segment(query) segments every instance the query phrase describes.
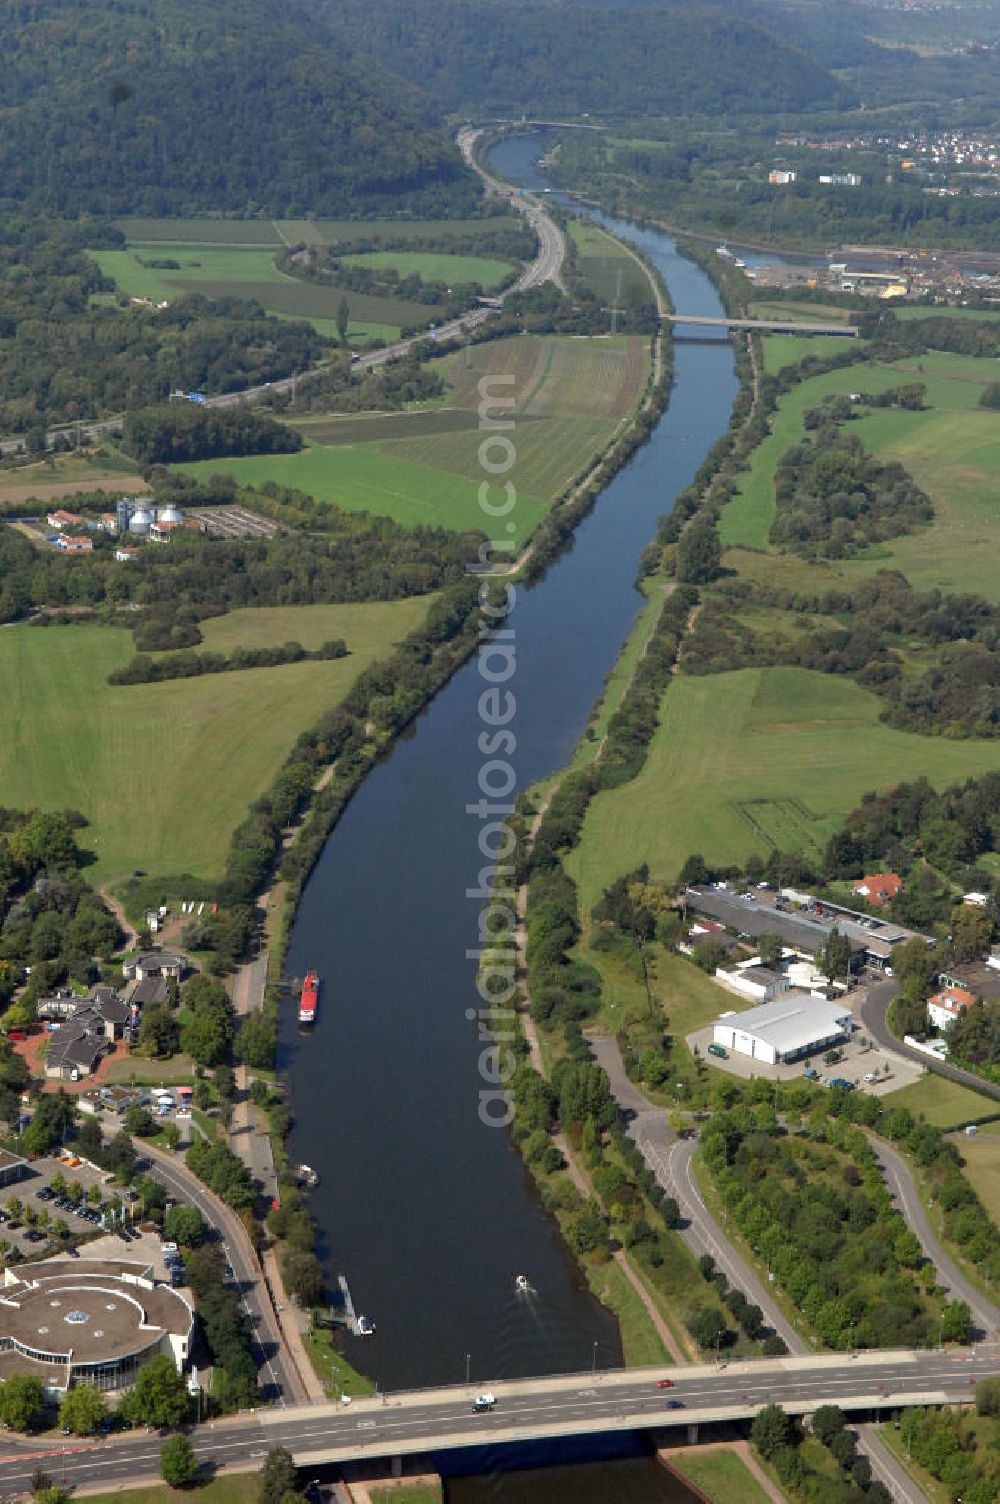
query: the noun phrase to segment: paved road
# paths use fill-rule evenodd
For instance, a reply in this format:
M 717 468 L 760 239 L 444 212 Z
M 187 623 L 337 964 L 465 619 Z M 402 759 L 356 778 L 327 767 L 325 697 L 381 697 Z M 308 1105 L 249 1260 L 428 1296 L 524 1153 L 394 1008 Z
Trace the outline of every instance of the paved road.
M 670 324 L 715 326 L 728 329 L 753 330 L 771 333 L 787 333 L 836 336 L 857 338 L 860 330 L 855 326 L 845 324 L 807 323 L 793 320 L 785 321 L 670 314 L 665 317 Z
M 904 1044 L 889 1028 L 887 1018 L 889 1004 L 898 991 L 898 983 L 893 980 L 872 984 L 861 1007 L 861 1016 L 865 1032 L 885 1049 L 919 1062 L 934 1073 L 968 1087 L 995 1100 L 1000 1100 L 1000 1087 L 954 1065 L 934 1060 L 925 1053 Z
M 529 194 L 521 195 L 481 169 L 471 156 L 475 140 L 481 132 L 464 130 L 459 134 L 458 143 L 469 163 L 480 176 L 488 189 L 506 199 L 515 210 L 522 213 L 538 238 L 539 246 L 536 256 L 513 286 L 500 295 L 501 301 L 513 292 L 539 286 L 550 280 L 560 285 L 560 273 L 565 250 L 562 234 L 538 197 Z M 306 372 L 236 392 L 208 397 L 207 406 L 223 407 L 258 401 L 267 394 L 293 391 L 296 383 L 314 372 Z M 355 369 L 370 371 L 407 354 L 413 345 L 429 337 L 425 331 L 362 356 L 355 364 Z M 79 432 L 86 440 L 98 440 L 106 434 L 120 432 L 123 420 L 120 416 L 98 421 L 64 425 L 47 433 L 47 443 L 53 444 L 58 434 Z M 461 337 L 487 320 L 497 310 L 484 306 L 439 326 L 434 336 L 442 342 Z M 16 438 L 0 442 L 0 457 L 22 452 L 24 439 Z
M 680 1426 L 717 1419 L 746 1419 L 767 1403 L 781 1403 L 789 1413 L 806 1414 L 822 1403 L 839 1403 L 846 1409 L 880 1410 L 916 1402 L 933 1403 L 968 1400 L 976 1379 L 997 1374 L 1000 1352 L 981 1349 L 971 1353 L 891 1353 L 818 1356 L 669 1369 L 632 1370 L 490 1384 L 498 1403 L 494 1411 L 479 1415 L 471 1411 L 475 1387 L 458 1386 L 355 1401 L 350 1407 L 331 1404 L 264 1412 L 195 1429 L 191 1435 L 201 1460 L 256 1469 L 270 1446 L 288 1446 L 300 1465 L 357 1458 L 384 1457 L 476 1444 L 651 1427 Z M 11 1491 L 23 1489 L 39 1462 L 57 1478 L 92 1487 L 156 1472 L 161 1441 L 143 1433 L 92 1445 L 77 1442 L 46 1457 L 7 1438 L 0 1464 L 0 1488 Z M 674 1383 L 661 1391 L 656 1379 L 668 1372 Z
M 804 1354 L 810 1349 L 753 1270 L 734 1249 L 708 1209 L 693 1174 L 691 1160 L 695 1147 L 692 1141 L 678 1139 L 668 1127 L 664 1110 L 655 1108 L 626 1075 L 616 1039 L 598 1036 L 589 1041 L 596 1058 L 608 1073 L 612 1094 L 629 1122 L 629 1131 L 661 1186 L 676 1199 L 686 1223 L 678 1232 L 696 1257 L 709 1252 L 732 1284 L 738 1286 L 750 1301 L 760 1306 L 766 1322 L 782 1337 L 792 1354 Z M 906 1504 L 922 1504 L 923 1495 L 881 1440 L 873 1425 L 859 1427 L 859 1443 L 872 1465 L 873 1474 L 886 1485 L 893 1497 Z
M 178 1197 L 198 1207 L 207 1222 L 215 1228 L 222 1239 L 241 1292 L 244 1308 L 254 1332 L 257 1359 L 265 1398 L 282 1406 L 300 1403 L 308 1398 L 282 1339 L 279 1325 L 250 1239 L 240 1219 L 182 1164 L 164 1152 L 144 1143 L 140 1151 L 152 1161 L 152 1173 Z
M 971 1283 L 939 1243 L 922 1204 L 915 1178 L 904 1156 L 887 1142 L 872 1135 L 870 1141 L 883 1170 L 883 1177 L 909 1227 L 916 1233 L 926 1255 L 937 1270 L 939 1282 L 948 1288 L 952 1297 L 967 1301 L 978 1329 L 977 1338 L 994 1340 L 1000 1328 L 1000 1309 Z

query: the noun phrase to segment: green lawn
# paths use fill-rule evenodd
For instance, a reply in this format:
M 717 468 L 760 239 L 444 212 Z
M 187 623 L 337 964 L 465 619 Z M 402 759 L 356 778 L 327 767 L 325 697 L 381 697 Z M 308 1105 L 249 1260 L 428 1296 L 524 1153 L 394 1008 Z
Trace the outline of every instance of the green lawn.
M 932 352 L 891 365 L 872 367 L 862 365 L 827 373 L 794 387 L 782 400 L 772 419 L 772 432 L 755 451 L 737 495 L 721 514 L 720 533 L 726 545 L 766 549 L 774 511 L 773 476 L 780 457 L 803 435 L 803 413 L 831 393 L 881 390 L 915 379 L 927 385 L 927 409 L 919 413 L 893 409 L 876 410 L 846 427 L 880 457 L 898 459 L 932 499 L 936 514 L 933 524 L 884 546 L 871 548 L 838 566 L 849 574 L 867 574 L 883 568 L 900 568 L 916 587 L 975 592 L 1000 600 L 1000 577 L 993 563 L 993 547 L 1000 516 L 1000 429 L 995 414 L 977 408 L 984 385 L 997 378 L 997 362 L 985 359 Z M 798 356 L 785 348 L 790 360 Z
M 945 1128 L 956 1127 L 990 1114 L 996 1110 L 996 1100 L 929 1071 L 921 1080 L 892 1093 L 888 1100 L 893 1107 L 905 1107 L 915 1113 L 922 1113 L 932 1125 Z M 975 1140 L 967 1140 L 975 1147 Z M 963 1147 L 967 1141 L 963 1138 Z
M 513 263 L 491 257 L 432 252 L 389 250 L 346 254 L 341 259 L 346 265 L 356 265 L 374 269 L 393 268 L 403 277 L 417 274 L 426 282 L 441 282 L 451 286 L 476 283 L 487 289 L 497 286 L 515 269 Z
M 616 300 L 623 309 L 633 302 L 650 303 L 654 296 L 649 278 L 640 263 L 612 236 L 590 221 L 572 220 L 568 229 L 577 253 L 577 263 L 580 274 L 595 295 L 610 306 Z
M 625 1365 L 629 1367 L 673 1363 L 642 1301 L 625 1274 L 617 1264 L 610 1262 L 605 1264 L 584 1266 L 589 1285 L 605 1307 L 614 1313 L 618 1320 Z
M 384 451 L 380 443 L 351 446 L 314 446 L 294 454 L 196 462 L 176 467 L 197 479 L 225 472 L 243 485 L 260 485 L 269 481 L 304 491 L 319 499 L 331 501 L 348 511 L 363 511 L 391 517 L 406 526 L 444 526 L 458 531 L 484 528 L 484 515 L 478 500 L 478 480 Z M 514 515 L 517 525 L 514 540 L 523 542 L 547 510 L 544 500 L 519 491 Z M 477 447 L 479 434 L 471 435 Z M 421 440 L 400 442 L 419 445 Z
M 995 1124 L 982 1127 L 974 1138 L 961 1134 L 954 1141 L 959 1153 L 965 1161 L 964 1173 L 979 1196 L 995 1225 L 1000 1226 L 1000 1143 L 997 1130 L 1000 1125 Z
M 444 406 L 409 414 L 310 419 L 298 425 L 311 446 L 296 454 L 207 461 L 177 467 L 198 478 L 225 472 L 245 484 L 276 483 L 298 488 L 350 510 L 389 515 L 405 525 L 437 525 L 459 530 L 489 525 L 480 501 L 480 485 L 489 478 L 483 462 L 484 437 L 477 414 L 481 379 L 512 377 L 510 386 L 495 386 L 496 396 L 512 395 L 514 428 L 506 436 L 515 451 L 515 462 L 495 484 L 489 500 L 498 505 L 505 497 L 501 485 L 509 480 L 517 494 L 509 537 L 520 546 L 554 502 L 606 444 L 640 399 L 648 367 L 647 345 L 641 338 L 575 339 L 524 336 L 489 343 L 446 357 L 439 367 L 449 387 Z M 496 448 L 485 457 L 495 465 L 506 455 Z
M 673 1453 L 670 1458 L 670 1466 L 684 1478 L 695 1484 L 715 1504 L 769 1504 L 769 1496 L 749 1471 L 741 1457 L 735 1451 L 690 1449 L 681 1453 Z
M 252 1472 L 219 1476 L 193 1489 L 182 1491 L 176 1490 L 165 1484 L 132 1488 L 126 1485 L 129 1504 L 178 1504 L 178 1500 L 183 1499 L 201 1504 L 255 1504 L 261 1490 L 256 1466 Z M 121 1484 L 118 1489 L 104 1493 L 87 1493 L 88 1504 L 117 1504 L 121 1497 Z
M 78 808 L 91 822 L 80 838 L 99 858 L 88 874 L 92 881 L 118 882 L 137 869 L 166 875 L 181 871 L 212 879 L 222 871 L 230 835 L 252 801 L 268 786 L 297 737 L 343 696 L 361 670 L 423 621 L 429 600 L 419 598 L 398 602 L 305 609 L 311 614 L 301 621 L 291 609 L 281 612 L 281 637 L 345 637 L 350 651 L 346 658 L 135 686 L 108 686 L 106 673 L 128 661 L 134 650 L 129 632 L 116 628 L 11 626 L 0 632 L 0 670 L 7 735 L 0 741 L 0 804 L 13 807 Z M 255 613 L 239 613 L 249 642 L 257 644 L 274 630 L 274 623 L 250 625 Z M 220 620 L 206 634 L 211 646 L 236 644 Z
M 403 1484 L 384 1488 L 375 1488 L 368 1490 L 373 1504 L 442 1504 L 443 1494 L 440 1486 L 429 1486 L 421 1484 Z
M 747 669 L 697 678 L 677 677 L 664 695 L 660 724 L 641 774 L 622 787 L 598 794 L 588 810 L 581 844 L 569 859 L 568 868 L 581 885 L 581 911 L 587 913 L 610 881 L 647 860 L 655 877 L 674 878 L 689 853 L 700 850 L 709 861 L 739 862 L 752 850 L 765 854 L 774 846 L 816 852 L 864 792 L 925 774 L 936 786 L 1000 767 L 1000 746 L 988 741 L 950 741 L 903 732 L 880 723 L 878 697 L 850 681 L 796 668 Z

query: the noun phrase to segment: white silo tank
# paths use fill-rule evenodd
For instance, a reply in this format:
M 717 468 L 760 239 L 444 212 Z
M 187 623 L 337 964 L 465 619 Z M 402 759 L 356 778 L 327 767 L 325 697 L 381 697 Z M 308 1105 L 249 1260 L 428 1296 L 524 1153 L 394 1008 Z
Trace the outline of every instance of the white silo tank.
M 130 533 L 143 535 L 148 534 L 152 525 L 153 518 L 150 512 L 144 507 L 140 507 L 132 514 L 129 524 Z
M 159 523 L 180 523 L 183 519 L 183 514 L 175 504 L 171 503 L 163 507 L 157 509 L 156 518 Z

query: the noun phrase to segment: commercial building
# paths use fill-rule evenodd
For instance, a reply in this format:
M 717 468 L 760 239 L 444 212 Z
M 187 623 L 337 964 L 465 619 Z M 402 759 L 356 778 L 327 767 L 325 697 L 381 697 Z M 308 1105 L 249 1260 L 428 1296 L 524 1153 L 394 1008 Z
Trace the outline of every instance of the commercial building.
M 151 977 L 170 978 L 180 982 L 188 964 L 183 956 L 173 953 L 154 950 L 123 961 L 124 977 L 141 981 Z
M 188 1302 L 172 1287 L 158 1283 L 146 1263 L 57 1258 L 4 1271 L 0 1294 L 0 1379 L 27 1372 L 39 1378 L 48 1392 L 59 1394 L 82 1382 L 106 1391 L 120 1390 L 132 1384 L 142 1365 L 162 1354 L 170 1357 L 180 1373 L 189 1356 L 194 1317 Z
M 789 989 L 790 984 L 788 979 L 783 973 L 755 963 L 730 970 L 717 968 L 716 977 L 727 984 L 730 988 L 757 1002 L 768 1002 Z
M 722 1015 L 713 1026 L 714 1043 L 767 1064 L 775 1064 L 803 1059 L 842 1041 L 849 1036 L 852 1027 L 850 1011 L 841 1003 L 832 1003 L 804 993 L 786 992 L 777 999 L 746 1011 Z

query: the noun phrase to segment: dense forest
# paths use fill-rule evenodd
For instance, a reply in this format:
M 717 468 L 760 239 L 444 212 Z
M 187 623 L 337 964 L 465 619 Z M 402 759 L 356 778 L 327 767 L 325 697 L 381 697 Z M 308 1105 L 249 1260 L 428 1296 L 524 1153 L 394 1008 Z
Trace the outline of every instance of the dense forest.
M 161 310 L 139 305 L 94 304 L 93 297 L 111 288 L 83 247 L 125 244 L 120 230 L 98 223 L 59 224 L 24 215 L 0 221 L 0 432 L 34 434 L 37 448 L 47 426 L 158 402 L 176 388 L 213 394 L 240 390 L 308 368 L 331 345 L 308 324 L 269 316 L 255 303 L 233 298 L 186 297 Z
M 123 428 L 123 449 L 145 464 L 193 461 L 226 456 L 294 452 L 302 448 L 303 440 L 298 432 L 243 404 L 222 408 L 211 408 L 180 399 L 146 408 L 133 408 L 127 413 Z
M 157 0 L 0 0 L 5 67 L 0 74 L 0 197 L 44 212 L 179 215 L 220 210 L 247 216 L 339 215 L 412 208 L 430 214 L 468 211 L 479 197 L 478 186 L 411 83 L 412 67 L 388 79 L 372 57 L 357 57 L 357 39 L 367 35 L 364 19 L 352 38 L 332 32 L 316 8 L 293 0 Z
M 345 36 L 364 37 L 366 47 L 393 71 L 419 79 L 421 87 L 444 109 L 461 112 L 608 114 L 775 113 L 791 110 L 834 108 L 854 102 L 852 90 L 834 78 L 816 58 L 787 43 L 779 32 L 743 16 L 734 7 L 567 4 L 567 0 L 511 0 L 322 0 L 321 10 L 342 25 Z
M 110 958 L 119 940 L 118 925 L 97 893 L 86 884 L 81 871 L 86 859 L 77 843 L 76 832 L 87 822 L 74 812 L 24 813 L 0 808 L 0 1007 L 7 1008 L 28 967 L 32 970 L 18 1007 L 24 1019 L 33 1016 L 34 1000 L 71 978 L 79 982 L 97 982 L 101 975 L 93 957 Z M 0 1116 L 8 1117 L 4 1097 L 6 1087 L 0 1070 Z M 7 1011 L 5 1020 L 9 1028 L 22 1019 Z

